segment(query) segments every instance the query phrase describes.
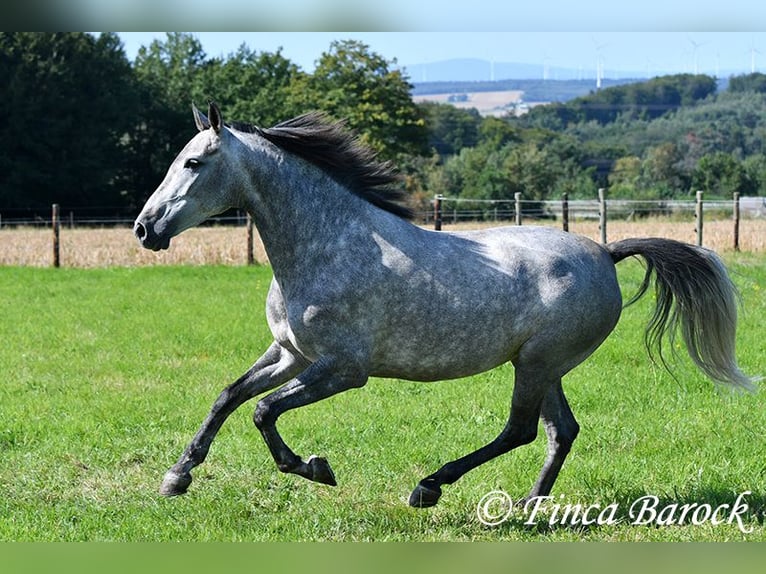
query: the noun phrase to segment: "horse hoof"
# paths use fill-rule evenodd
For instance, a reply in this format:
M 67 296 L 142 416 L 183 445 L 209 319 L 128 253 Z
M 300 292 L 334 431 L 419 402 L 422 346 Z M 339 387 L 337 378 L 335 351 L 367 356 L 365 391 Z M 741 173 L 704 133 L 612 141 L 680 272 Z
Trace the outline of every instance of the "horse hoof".
M 442 493 L 439 485 L 435 484 L 432 486 L 426 486 L 421 482 L 416 487 L 411 494 L 409 500 L 409 505 L 416 508 L 425 508 L 433 506 L 437 503 Z
M 338 486 L 333 472 L 328 462 L 325 458 L 315 456 L 311 455 L 306 463 L 309 468 L 310 480 L 332 486 Z
M 170 497 L 185 494 L 192 481 L 192 477 L 190 473 L 178 474 L 172 471 L 168 471 L 165 476 L 159 491 L 161 495 Z

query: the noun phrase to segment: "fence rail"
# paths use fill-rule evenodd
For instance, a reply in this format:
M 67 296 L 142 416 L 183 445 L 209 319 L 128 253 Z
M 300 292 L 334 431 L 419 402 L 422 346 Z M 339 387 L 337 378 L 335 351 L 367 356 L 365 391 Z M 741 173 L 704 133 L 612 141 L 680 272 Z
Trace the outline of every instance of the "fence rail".
M 515 221 L 517 211 L 514 200 L 477 200 L 439 196 L 442 204 L 442 223 L 455 223 L 478 220 L 491 221 Z M 681 200 L 627 200 L 606 198 L 610 219 L 630 220 L 639 217 L 695 215 L 697 199 Z M 564 197 L 560 200 L 521 200 L 523 218 L 529 220 L 562 220 L 566 212 L 571 219 L 599 219 L 601 203 L 598 199 L 588 200 L 575 200 Z M 766 218 L 766 198 L 742 198 L 750 200 L 747 209 L 741 209 L 742 216 L 753 218 Z M 709 213 L 716 212 L 720 214 L 733 213 L 735 206 L 735 200 L 705 199 L 704 210 Z M 433 221 L 433 216 L 428 212 L 423 211 L 420 215 L 429 223 Z
M 449 198 L 438 194 L 433 201 L 433 217 L 434 229 L 439 230 L 446 224 L 470 220 L 501 221 L 515 221 L 516 225 L 521 225 L 523 220 L 561 220 L 564 231 L 569 231 L 569 221 L 574 220 L 598 220 L 601 243 L 608 243 L 607 223 L 611 219 L 631 220 L 655 216 L 677 217 L 688 214 L 694 216 L 697 245 L 703 245 L 705 213 L 713 213 L 717 218 L 730 216 L 733 222 L 732 245 L 735 250 L 739 250 L 739 230 L 742 217 L 766 218 L 766 198 L 747 198 L 747 207 L 744 211 L 739 193 L 734 193 L 732 200 L 705 200 L 703 191 L 696 192 L 695 199 L 685 200 L 636 200 L 608 199 L 605 189 L 599 189 L 599 200 L 570 200 L 565 193 L 561 200 L 523 200 L 517 192 L 513 200 L 480 200 L 464 198 Z M 429 223 L 429 214 L 425 212 L 426 223 Z
M 751 250 L 762 250 L 766 231 L 766 198 L 741 198 L 736 193 L 731 200 L 705 200 L 702 192 L 697 193 L 695 199 L 659 201 L 608 199 L 605 190 L 600 190 L 598 200 L 571 200 L 565 195 L 559 200 L 540 201 L 523 199 L 519 193 L 509 200 L 478 200 L 437 196 L 432 200 L 432 209 L 416 214 L 420 224 L 439 230 L 446 226 L 500 223 L 519 225 L 533 223 L 559 225 L 567 232 L 572 224 L 582 234 L 585 227 L 598 225 L 598 231 L 590 235 L 605 244 L 610 238 L 610 230 L 626 222 L 645 221 L 654 219 L 678 222 L 675 227 L 692 224 L 698 246 L 705 243 L 705 219 L 716 224 L 716 248 L 740 250 L 740 220 L 749 221 L 747 231 L 757 227 L 758 240 L 746 242 Z M 53 229 L 53 238 L 49 248 L 50 264 L 58 268 L 62 263 L 60 251 L 63 239 L 73 230 L 80 232 L 85 228 L 130 228 L 133 218 L 119 216 L 103 218 L 79 217 L 72 211 L 64 211 L 57 205 L 53 205 L 48 218 L 0 218 L 0 249 L 3 245 L 4 236 L 12 229 Z M 250 218 L 243 212 L 233 212 L 212 219 L 205 225 L 224 228 L 246 228 L 239 251 L 244 252 L 247 265 L 263 261 L 262 245 L 254 246 L 259 240 Z M 730 241 L 721 242 L 721 221 L 731 220 Z M 26 264 L 22 261 L 17 263 L 0 253 L 0 264 Z M 691 236 L 684 235 L 686 241 L 694 241 Z M 257 258 L 253 251 L 261 249 Z M 624 234 L 624 229 L 615 235 Z

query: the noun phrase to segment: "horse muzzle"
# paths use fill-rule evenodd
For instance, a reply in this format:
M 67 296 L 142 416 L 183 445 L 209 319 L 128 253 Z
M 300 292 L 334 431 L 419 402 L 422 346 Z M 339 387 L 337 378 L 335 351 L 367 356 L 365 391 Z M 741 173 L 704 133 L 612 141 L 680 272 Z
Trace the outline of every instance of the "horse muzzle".
M 156 251 L 168 249 L 171 237 L 169 234 L 159 234 L 154 230 L 154 226 L 147 224 L 139 219 L 135 221 L 133 231 L 142 246 L 153 251 Z

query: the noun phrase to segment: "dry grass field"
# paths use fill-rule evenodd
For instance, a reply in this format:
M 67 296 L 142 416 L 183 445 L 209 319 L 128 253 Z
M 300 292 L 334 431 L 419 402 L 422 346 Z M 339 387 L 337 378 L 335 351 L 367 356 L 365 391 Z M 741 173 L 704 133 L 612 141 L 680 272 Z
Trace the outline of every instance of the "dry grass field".
M 443 94 L 415 96 L 413 99 L 417 102 L 433 102 L 445 104 L 448 102 L 455 107 L 462 109 L 471 109 L 475 108 L 482 115 L 503 115 L 508 113 L 510 105 L 521 103 L 524 92 L 520 90 L 508 90 L 506 91 L 474 92 L 463 94 L 467 99 L 464 101 L 456 101 L 450 102 L 449 99 L 453 94 Z
M 154 265 L 245 265 L 247 260 L 245 227 L 220 227 L 193 228 L 174 238 L 170 250 L 156 253 L 141 248 L 129 228 L 77 229 L 61 228 L 60 253 L 61 265 L 66 267 L 87 268 L 118 266 L 126 267 Z M 50 229 L 36 228 L 2 228 L 0 232 L 0 265 L 37 266 L 42 267 L 52 265 L 52 233 Z M 610 221 L 607 227 L 608 240 L 612 241 L 629 237 L 648 236 L 667 237 L 689 242 L 696 241 L 694 222 L 656 219 L 636 222 Z M 705 221 L 703 245 L 723 253 L 733 250 L 733 224 L 731 220 Z M 740 249 L 744 252 L 766 252 L 766 220 L 741 220 L 740 233 Z M 597 221 L 570 221 L 570 231 L 598 240 L 600 236 Z M 444 230 L 470 229 L 498 225 L 493 223 L 465 223 L 456 225 L 445 225 Z M 266 264 L 267 258 L 262 244 L 256 233 L 254 244 L 255 261 Z

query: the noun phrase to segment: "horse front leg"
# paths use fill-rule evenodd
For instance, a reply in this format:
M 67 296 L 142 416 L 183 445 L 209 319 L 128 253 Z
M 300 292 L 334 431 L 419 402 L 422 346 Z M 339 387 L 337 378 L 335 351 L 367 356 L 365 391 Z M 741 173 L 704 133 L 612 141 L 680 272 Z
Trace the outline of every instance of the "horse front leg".
M 274 341 L 262 357 L 243 375 L 221 393 L 195 436 L 176 463 L 166 474 L 160 488 L 160 493 L 168 497 L 185 493 L 192 481 L 191 470 L 203 462 L 215 437 L 225 421 L 239 406 L 256 395 L 285 383 L 306 367 L 308 363 L 297 357 Z
M 313 364 L 296 378 L 262 399 L 258 403 L 253 416 L 254 423 L 261 433 L 280 471 L 297 474 L 313 481 L 333 486 L 337 484 L 333 471 L 326 459 L 311 455 L 305 462 L 287 446 L 277 430 L 276 423 L 280 415 L 287 411 L 319 401 L 351 388 L 362 387 L 367 381 L 368 376 L 363 370 L 346 365 L 335 359 L 324 357 Z

